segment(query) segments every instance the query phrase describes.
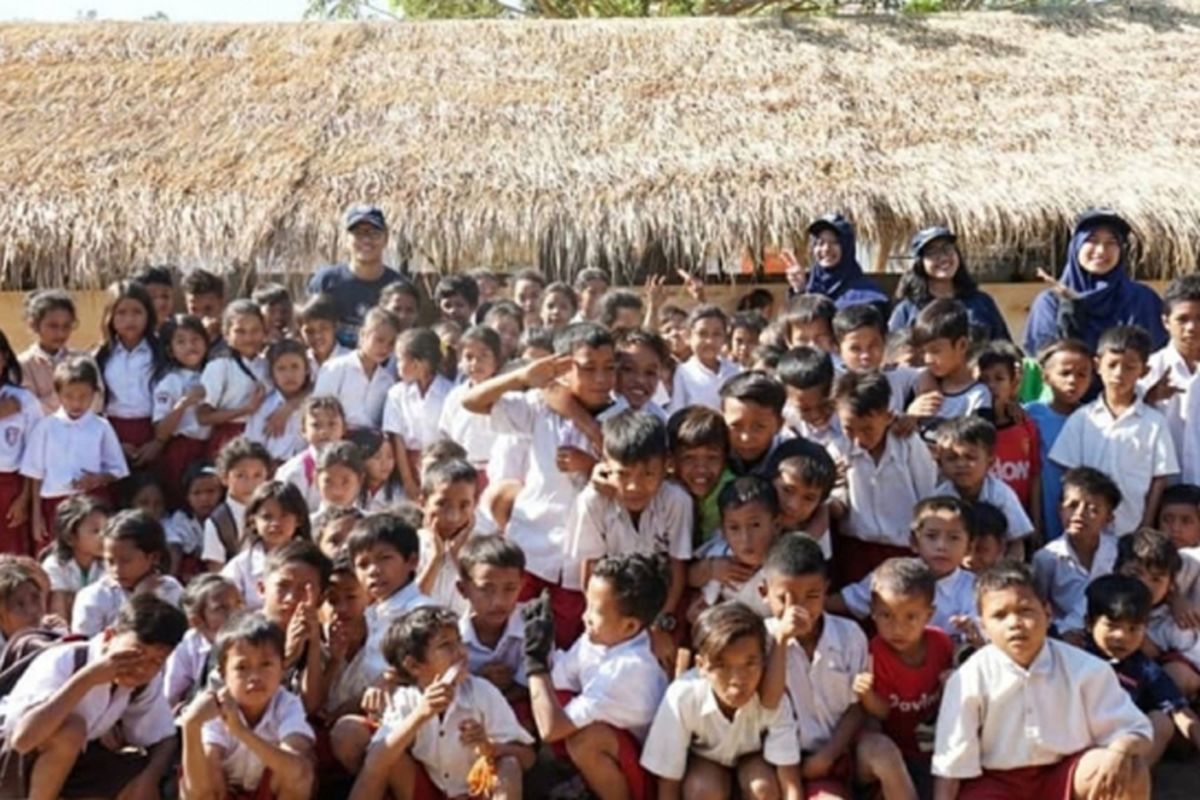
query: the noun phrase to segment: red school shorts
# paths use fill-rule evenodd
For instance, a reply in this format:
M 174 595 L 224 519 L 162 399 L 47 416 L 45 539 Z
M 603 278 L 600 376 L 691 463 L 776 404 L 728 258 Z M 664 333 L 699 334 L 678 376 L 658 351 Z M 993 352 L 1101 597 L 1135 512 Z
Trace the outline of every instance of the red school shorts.
M 562 650 L 568 650 L 584 631 L 583 618 L 587 600 L 582 592 L 563 588 L 560 584 L 553 584 L 529 572 L 524 572 L 518 602 L 525 602 L 535 599 L 545 590 L 549 591 L 551 610 L 555 628 L 555 645 Z
M 641 745 L 633 735 L 625 730 L 610 726 L 616 735 L 618 746 L 618 762 L 625 777 L 630 796 L 634 800 L 655 800 L 657 784 L 652 776 L 640 764 Z M 565 742 L 561 741 L 551 745 L 552 749 L 559 758 L 569 760 Z M 560 704 L 564 706 L 574 697 L 575 693 L 556 689 L 556 694 Z
M 882 543 L 865 541 L 839 534 L 835 536 L 832 542 L 833 550 L 832 564 L 833 570 L 833 588 L 837 589 L 862 580 L 887 559 L 895 557 L 910 557 L 915 554 L 910 548 Z
M 1051 765 L 1027 767 L 1009 770 L 984 770 L 982 776 L 960 782 L 959 800 L 1010 800 L 1015 797 L 1024 800 L 1071 800 L 1074 773 L 1083 754 L 1077 753 Z

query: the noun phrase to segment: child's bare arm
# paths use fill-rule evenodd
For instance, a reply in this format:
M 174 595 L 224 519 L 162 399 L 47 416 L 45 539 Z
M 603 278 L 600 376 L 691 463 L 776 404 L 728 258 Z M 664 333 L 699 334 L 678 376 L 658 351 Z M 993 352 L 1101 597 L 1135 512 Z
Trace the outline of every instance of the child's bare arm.
M 866 713 L 860 704 L 854 704 L 843 713 L 828 741 L 814 753 L 807 757 L 802 767 L 802 771 L 805 776 L 820 777 L 826 776 L 833 765 L 853 744 L 866 719 Z
M 657 800 L 681 800 L 682 796 L 681 790 L 682 782 L 659 777 L 657 784 Z
M 390 438 L 396 464 L 406 496 L 410 501 L 419 503 L 421 495 L 420 486 L 409 462 L 406 443 L 401 435 L 393 433 Z
M 564 386 L 553 384 L 549 384 L 542 389 L 542 396 L 548 408 L 573 423 L 588 440 L 597 451 L 602 450 L 603 442 L 600 424 L 596 420 Z
M 506 757 L 512 757 L 517 761 L 523 771 L 530 770 L 536 761 L 536 753 L 531 746 L 513 742 L 515 743 L 492 743 L 493 757 L 497 760 Z
M 934 790 L 934 800 L 957 800 L 960 784 L 959 780 L 955 779 L 939 777 L 935 777 Z
M 530 703 L 537 729 L 542 741 L 549 744 L 565 739 L 578 729 L 566 714 L 559 701 L 548 673 L 541 673 L 529 676 Z
M 463 408 L 469 412 L 479 414 L 489 414 L 497 401 L 509 391 L 517 391 L 544 386 L 556 377 L 563 374 L 570 368 L 573 358 L 572 354 L 564 354 L 545 357 L 532 362 L 521 369 L 505 374 L 498 375 L 471 388 L 463 395 L 462 402 Z
M 350 794 L 350 800 L 382 800 L 388 787 L 388 779 L 393 765 L 411 746 L 421 726 L 448 707 L 454 696 L 454 686 L 438 680 L 427 687 L 418 706 L 388 732 L 383 742 L 369 748 L 364 762 Z
M 783 765 L 776 767 L 777 778 L 779 782 L 782 800 L 803 800 L 804 796 L 802 781 L 802 772 L 799 764 Z
M 1146 495 L 1145 508 L 1141 525 L 1153 527 L 1158 512 L 1158 508 L 1162 494 L 1166 487 L 1168 482 L 1168 476 L 1159 476 L 1152 479 L 1149 490 Z
M 669 614 L 675 614 L 682 598 L 686 587 L 686 562 L 673 558 L 669 560 L 670 572 L 670 579 L 667 596 L 663 611 Z

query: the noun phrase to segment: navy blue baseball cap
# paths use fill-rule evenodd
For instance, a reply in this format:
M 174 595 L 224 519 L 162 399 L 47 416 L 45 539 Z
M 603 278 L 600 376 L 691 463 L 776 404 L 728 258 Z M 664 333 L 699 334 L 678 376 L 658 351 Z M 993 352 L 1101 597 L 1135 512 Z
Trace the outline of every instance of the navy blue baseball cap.
M 913 258 L 919 258 L 924 249 L 933 241 L 941 239 L 946 239 L 953 243 L 957 241 L 956 235 L 948 228 L 944 226 L 931 226 L 918 231 L 911 240 L 910 249 Z
M 345 216 L 345 229 L 349 230 L 360 223 L 365 223 L 376 229 L 386 231 L 387 225 L 383 211 L 376 206 L 364 205 L 354 205 L 347 210 Z
M 1075 230 L 1088 229 L 1102 226 L 1111 228 L 1124 238 L 1128 238 L 1131 232 L 1130 224 L 1114 210 L 1107 208 L 1089 208 L 1080 214 L 1075 223 Z

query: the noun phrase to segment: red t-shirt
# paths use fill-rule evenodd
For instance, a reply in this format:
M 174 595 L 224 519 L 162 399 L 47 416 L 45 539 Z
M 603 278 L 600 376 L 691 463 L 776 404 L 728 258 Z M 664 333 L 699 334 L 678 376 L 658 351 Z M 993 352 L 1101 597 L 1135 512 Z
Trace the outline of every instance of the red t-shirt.
M 936 720 L 942 692 L 941 674 L 953 667 L 953 643 L 947 634 L 936 628 L 927 628 L 925 632 L 926 654 L 924 662 L 920 667 L 911 667 L 903 663 L 892 649 L 877 635 L 870 640 L 869 649 L 873 661 L 874 691 L 888 701 L 891 709 L 887 719 L 882 722 L 883 730 L 897 745 L 905 757 L 929 760 L 932 754 L 933 742 L 933 725 Z M 929 725 L 929 730 L 921 738 L 926 743 L 922 749 L 917 730 L 919 725 Z
M 1012 488 L 1024 508 L 1029 509 L 1029 499 L 1034 477 L 1040 474 L 1041 466 L 1040 461 L 1038 431 L 1035 422 L 1028 415 L 1022 423 L 1014 423 L 997 428 L 995 452 L 995 462 L 991 470 L 991 474 Z

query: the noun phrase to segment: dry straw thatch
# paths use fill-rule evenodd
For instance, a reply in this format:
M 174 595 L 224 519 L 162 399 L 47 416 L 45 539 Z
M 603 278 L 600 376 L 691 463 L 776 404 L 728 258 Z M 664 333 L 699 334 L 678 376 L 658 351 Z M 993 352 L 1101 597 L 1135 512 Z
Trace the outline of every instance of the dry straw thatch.
M 657 238 L 680 260 L 794 237 L 813 214 L 841 207 L 867 235 L 894 241 L 928 220 L 945 220 L 974 239 L 1007 244 L 1056 231 L 1082 206 L 1105 202 L 1127 213 L 1147 247 L 1143 275 L 1193 270 L 1200 241 L 1200 0 L 1170 4 L 893 18 L 234 25 L 110 24 L 0 26 L 0 183 L 6 192 L 0 222 L 0 260 L 9 287 L 18 282 L 94 284 L 139 263 L 166 260 L 306 269 L 337 254 L 338 214 L 347 203 L 367 196 L 387 208 L 404 237 L 447 269 L 509 245 L 585 262 L 618 260 Z

